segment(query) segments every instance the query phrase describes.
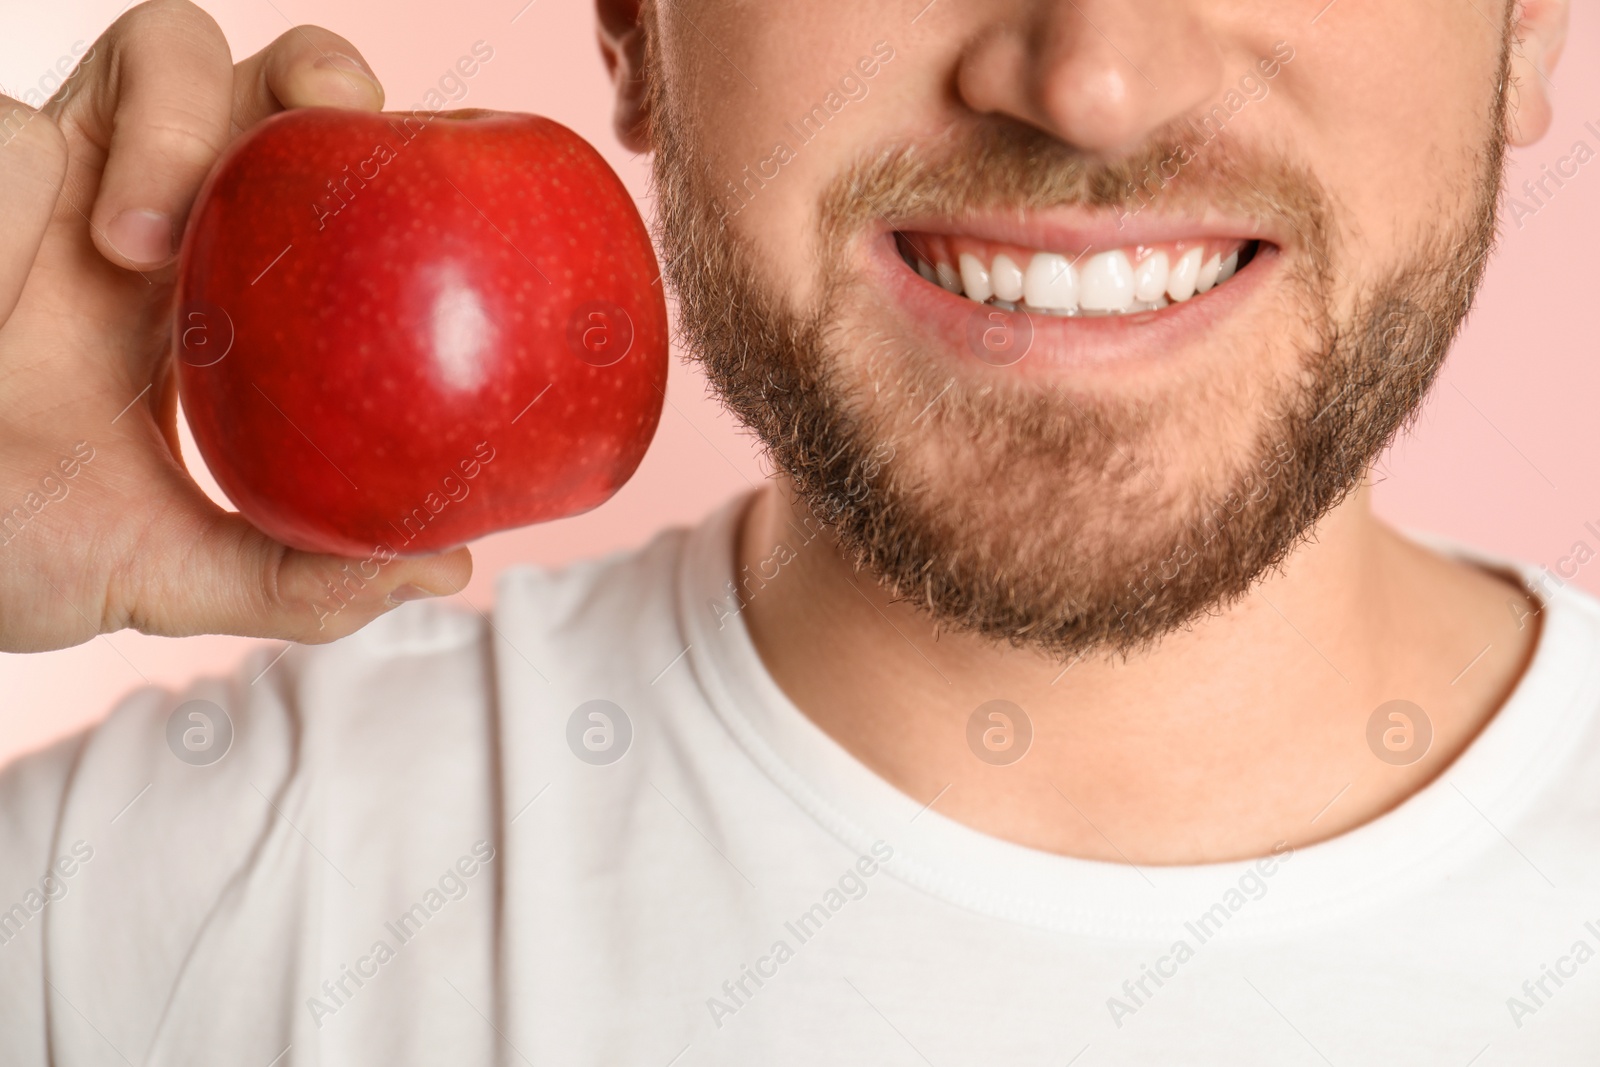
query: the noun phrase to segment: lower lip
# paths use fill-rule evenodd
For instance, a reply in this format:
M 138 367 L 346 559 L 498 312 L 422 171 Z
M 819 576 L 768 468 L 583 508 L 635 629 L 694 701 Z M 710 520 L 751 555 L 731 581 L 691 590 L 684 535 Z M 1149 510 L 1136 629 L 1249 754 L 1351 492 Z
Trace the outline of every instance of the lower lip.
M 1166 364 L 1211 332 L 1262 286 L 1281 258 L 1276 247 L 1262 242 L 1250 262 L 1224 284 L 1161 310 L 1120 315 L 1067 317 L 1007 311 L 954 294 L 924 279 L 899 256 L 893 232 L 885 232 L 873 245 L 868 264 L 869 278 L 886 290 L 893 305 L 902 308 L 915 329 L 931 336 L 935 347 L 949 351 L 964 364 L 1014 373 L 1048 373 L 1059 368 L 1088 368 L 1107 363 L 1129 371 L 1140 364 Z M 988 330 L 1011 331 L 1017 340 L 997 351 L 975 340 Z

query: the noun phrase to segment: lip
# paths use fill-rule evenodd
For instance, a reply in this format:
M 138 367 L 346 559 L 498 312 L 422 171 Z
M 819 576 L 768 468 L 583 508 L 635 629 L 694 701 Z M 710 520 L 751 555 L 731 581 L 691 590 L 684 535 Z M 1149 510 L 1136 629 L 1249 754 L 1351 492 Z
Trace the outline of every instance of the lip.
M 1024 219 L 1014 217 L 899 219 L 870 239 L 867 269 L 873 283 L 882 286 L 890 304 L 903 312 L 912 328 L 926 335 L 957 364 L 971 371 L 1028 375 L 1053 374 L 1065 369 L 1129 373 L 1178 361 L 1248 302 L 1280 267 L 1282 245 L 1275 234 L 1261 226 L 1223 218 L 1131 220 L 1119 230 L 1112 219 Z M 906 264 L 895 244 L 895 234 L 904 230 L 971 237 L 1041 249 L 1075 252 L 1206 238 L 1260 240 L 1260 247 L 1250 262 L 1225 284 L 1161 310 L 1112 316 L 1049 316 L 979 304 L 927 281 Z M 977 340 L 991 326 L 1028 338 L 1023 355 L 993 357 Z
M 1180 217 L 1145 214 L 1127 218 L 1120 224 L 1110 213 L 1069 210 L 1037 213 L 1023 217 L 1017 213 L 972 214 L 956 219 L 945 217 L 910 217 L 894 219 L 889 231 L 923 232 L 976 238 L 1048 251 L 1077 253 L 1087 249 L 1101 250 L 1189 240 L 1222 239 L 1258 240 L 1281 249 L 1287 238 L 1275 228 L 1257 221 L 1213 213 L 1197 217 Z

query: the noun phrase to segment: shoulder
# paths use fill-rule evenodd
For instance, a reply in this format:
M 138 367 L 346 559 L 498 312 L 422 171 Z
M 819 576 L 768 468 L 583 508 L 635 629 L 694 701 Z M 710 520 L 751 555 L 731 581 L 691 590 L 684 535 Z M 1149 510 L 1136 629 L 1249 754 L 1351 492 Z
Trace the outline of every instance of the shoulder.
M 382 886 L 398 872 L 434 869 L 439 853 L 470 847 L 436 841 L 448 828 L 489 826 L 492 686 L 483 655 L 483 621 L 474 614 L 434 604 L 412 604 L 339 643 L 318 647 L 264 646 L 230 675 L 200 680 L 177 692 L 148 688 L 127 697 L 94 728 L 0 771 L 0 883 L 25 904 L 20 933 L 28 948 L 4 960 L 10 1005 L 0 1029 L 47 1039 L 61 1063 L 92 1060 L 101 1039 L 139 1059 L 158 1047 L 180 983 L 240 928 L 235 911 L 242 894 L 268 900 L 283 924 L 253 911 L 288 946 L 295 941 L 293 914 L 308 915 L 324 862 L 335 879 Z M 286 984 L 287 951 L 255 961 L 263 993 Z M 88 1029 L 55 998 L 94 1007 L 95 1027 Z M 46 886 L 37 908 L 29 907 L 28 887 Z

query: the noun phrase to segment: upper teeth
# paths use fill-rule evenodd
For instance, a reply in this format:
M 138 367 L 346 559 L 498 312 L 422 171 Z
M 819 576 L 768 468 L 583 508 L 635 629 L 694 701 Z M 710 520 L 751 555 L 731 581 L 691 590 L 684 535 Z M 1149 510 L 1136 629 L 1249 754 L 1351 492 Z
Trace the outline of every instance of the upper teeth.
M 1006 301 L 1015 302 L 1023 298 L 1024 292 L 1024 274 L 1022 268 L 1007 255 L 1002 253 L 995 256 L 990 271 L 990 280 L 995 296 Z
M 1114 249 L 1076 260 L 1052 252 L 1035 252 L 1023 266 L 1010 254 L 1001 251 L 987 261 L 972 252 L 960 252 L 957 263 L 931 262 L 919 252 L 912 252 L 918 272 L 930 282 L 980 303 L 993 301 L 1012 309 L 1020 304 L 1032 310 L 1054 315 L 1115 314 L 1159 309 L 1205 292 L 1232 277 L 1238 266 L 1239 252 L 1205 254 L 1203 247 L 1191 247 L 1172 256 L 1157 249 L 1135 262 L 1124 249 Z

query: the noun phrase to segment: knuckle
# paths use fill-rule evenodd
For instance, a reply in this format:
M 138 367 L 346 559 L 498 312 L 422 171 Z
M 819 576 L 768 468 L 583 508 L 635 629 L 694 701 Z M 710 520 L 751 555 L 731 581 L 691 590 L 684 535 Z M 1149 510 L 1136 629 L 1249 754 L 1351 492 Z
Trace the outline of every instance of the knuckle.
M 255 586 L 249 594 L 261 610 L 271 615 L 278 616 L 284 615 L 296 599 L 283 588 L 282 577 L 288 553 L 285 547 L 262 537 L 261 558 L 257 561 L 255 570 L 256 578 Z
M 368 621 L 369 615 L 350 603 L 335 581 L 339 576 L 330 557 L 306 555 L 262 536 L 268 556 L 259 570 L 260 585 L 256 594 L 272 624 L 274 635 L 306 644 L 323 644 L 343 638 Z
M 190 169 L 203 169 L 209 167 L 225 147 L 213 123 L 183 114 L 155 115 L 141 123 L 135 134 L 141 152 L 151 154 L 166 165 Z

